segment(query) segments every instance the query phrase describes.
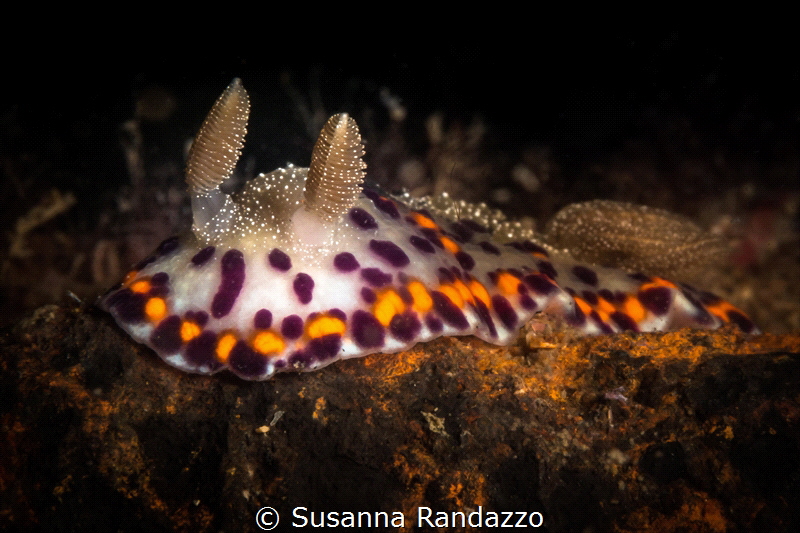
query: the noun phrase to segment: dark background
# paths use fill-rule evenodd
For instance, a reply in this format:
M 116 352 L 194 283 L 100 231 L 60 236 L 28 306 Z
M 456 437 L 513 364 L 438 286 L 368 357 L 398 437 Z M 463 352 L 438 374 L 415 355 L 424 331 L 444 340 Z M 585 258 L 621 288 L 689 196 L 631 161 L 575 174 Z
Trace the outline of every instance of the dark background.
M 107 280 L 97 274 L 97 242 L 111 242 L 124 266 L 161 238 L 187 224 L 186 201 L 181 201 L 183 153 L 214 99 L 234 77 L 241 77 L 252 98 L 251 122 L 241 170 L 246 176 L 290 163 L 307 165 L 318 119 L 343 110 L 355 115 L 365 136 L 370 170 L 386 188 L 397 188 L 392 176 L 403 158 L 420 159 L 432 180 L 445 148 L 433 146 L 425 130 L 431 116 L 438 112 L 463 162 L 483 165 L 481 184 L 463 180 L 459 168 L 446 177 L 462 195 L 494 204 L 514 216 L 531 216 L 540 224 L 566 203 L 602 197 L 647 203 L 685 214 L 711 226 L 725 214 L 741 223 L 736 231 L 746 234 L 752 212 L 766 206 L 782 228 L 759 240 L 796 241 L 800 111 L 800 76 L 794 35 L 777 31 L 755 35 L 738 29 L 608 31 L 602 28 L 573 33 L 535 28 L 502 39 L 475 33 L 429 39 L 426 31 L 408 31 L 403 40 L 363 36 L 363 40 L 314 42 L 266 34 L 227 53 L 211 42 L 166 48 L 147 42 L 121 44 L 125 37 L 109 35 L 84 46 L 66 39 L 37 53 L 28 49 L 6 57 L 4 98 L 0 106 L 0 154 L 4 187 L 0 202 L 0 222 L 8 229 L 0 239 L 0 251 L 9 249 L 17 222 L 52 189 L 76 195 L 75 206 L 26 234 L 28 257 L 3 256 L 4 324 L 43 303 L 69 300 L 67 290 L 84 299 L 93 299 Z M 552 179 L 533 192 L 519 186 L 508 176 L 518 163 L 549 166 Z M 133 184 L 123 146 L 132 144 L 124 124 L 134 119 L 143 142 L 138 150 L 147 180 Z M 381 97 L 382 89 L 399 99 L 407 114 L 401 125 L 393 124 Z M 746 273 L 764 270 L 763 252 L 742 260 Z M 463 139 L 476 123 L 484 128 L 477 147 Z M 797 275 L 796 261 L 784 269 L 783 277 Z

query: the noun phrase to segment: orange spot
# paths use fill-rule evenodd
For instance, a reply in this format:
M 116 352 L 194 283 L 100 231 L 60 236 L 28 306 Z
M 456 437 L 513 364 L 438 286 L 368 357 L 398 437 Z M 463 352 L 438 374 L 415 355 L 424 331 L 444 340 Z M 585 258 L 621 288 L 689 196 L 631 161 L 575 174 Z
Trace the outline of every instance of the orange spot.
M 157 322 L 163 319 L 167 313 L 167 308 L 165 300 L 161 298 L 156 297 L 148 299 L 145 305 L 145 313 L 150 321 Z
M 318 338 L 330 334 L 344 334 L 346 330 L 346 325 L 342 320 L 336 317 L 328 315 L 322 315 L 310 321 L 309 322 L 306 328 L 306 334 L 312 338 Z
M 428 217 L 420 213 L 412 212 L 411 215 L 412 219 L 420 226 L 424 228 L 435 229 L 439 229 L 438 225 L 434 221 Z
M 193 339 L 200 335 L 202 330 L 199 325 L 191 321 L 183 321 L 181 325 L 180 335 L 184 343 L 188 342 Z
M 459 291 L 451 285 L 441 285 L 438 290 L 442 293 L 455 305 L 460 308 L 463 308 L 464 302 Z
M 653 288 L 661 287 L 665 287 L 673 289 L 679 289 L 674 283 L 659 277 L 654 277 L 652 281 L 642 284 L 639 288 L 640 291 L 642 291 Z
M 610 302 L 602 297 L 598 297 L 598 301 L 597 308 L 598 312 L 603 312 L 609 314 L 616 310 L 615 306 Z
M 388 327 L 392 319 L 395 315 L 404 311 L 406 307 L 405 304 L 395 290 L 389 289 L 382 292 L 378 293 L 376 301 L 373 307 L 373 314 L 383 326 Z
M 221 335 L 217 341 L 216 354 L 218 360 L 223 363 L 226 363 L 231 351 L 239 339 L 232 333 L 228 332 Z
M 285 348 L 285 343 L 282 337 L 278 334 L 272 331 L 260 331 L 253 337 L 251 344 L 254 350 L 262 354 L 281 353 Z M 218 355 L 219 353 L 219 345 L 218 347 Z
M 647 313 L 640 301 L 636 297 L 628 296 L 622 306 L 623 312 L 627 314 L 633 321 L 638 323 L 644 320 Z
M 474 297 L 481 301 L 489 308 L 490 306 L 490 297 L 485 287 L 478 281 L 474 279 L 470 281 L 469 288 L 470 292 L 474 295 Z
M 502 293 L 507 295 L 518 294 L 518 291 L 520 282 L 517 277 L 507 272 L 502 272 L 498 274 L 496 284 L 498 288 Z
M 583 299 L 579 297 L 573 297 L 574 300 L 578 306 L 585 315 L 589 315 L 591 313 L 592 309 L 591 305 Z
M 736 311 L 744 316 L 744 313 L 734 306 L 728 302 L 723 300 L 719 300 L 721 301 L 711 304 L 705 306 L 708 311 L 719 318 L 725 322 L 729 322 L 728 313 L 730 311 Z
M 140 280 L 131 284 L 130 288 L 133 292 L 140 293 L 146 293 L 150 291 L 151 287 L 151 283 L 147 280 Z
M 413 300 L 413 309 L 419 313 L 424 313 L 430 310 L 433 306 L 433 302 L 424 284 L 418 281 L 412 281 L 406 286 L 412 296 Z
M 453 254 L 455 254 L 460 251 L 460 246 L 456 242 L 449 238 L 444 236 L 440 238 L 442 244 L 447 250 Z
M 463 301 L 473 303 L 473 299 L 472 294 L 464 283 L 457 279 L 452 285 L 459 291 L 460 296 Z
M 125 277 L 123 281 L 124 286 L 125 285 L 129 285 L 135 278 L 138 274 L 138 271 L 133 270 L 129 272 L 128 272 Z

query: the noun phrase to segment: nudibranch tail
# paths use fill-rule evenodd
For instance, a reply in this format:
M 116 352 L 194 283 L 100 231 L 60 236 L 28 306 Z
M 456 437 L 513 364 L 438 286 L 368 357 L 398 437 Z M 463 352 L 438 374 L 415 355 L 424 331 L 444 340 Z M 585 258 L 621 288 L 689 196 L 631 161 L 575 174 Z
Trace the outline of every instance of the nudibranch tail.
M 310 169 L 291 166 L 252 178 L 239 193 L 227 195 L 218 186 L 231 175 L 242 148 L 249 108 L 248 96 L 238 79 L 229 86 L 211 110 L 192 147 L 187 172 L 195 222 L 190 233 L 164 241 L 151 256 L 140 262 L 99 302 L 133 338 L 151 348 L 168 363 L 184 371 L 207 374 L 226 369 L 245 379 L 263 380 L 280 371 L 317 369 L 339 359 L 403 350 L 443 335 L 474 335 L 494 344 L 510 343 L 522 325 L 538 314 L 553 316 L 578 331 L 589 334 L 673 329 L 685 326 L 710 329 L 731 322 L 747 332 L 758 331 L 744 313 L 714 295 L 658 277 L 587 264 L 520 236 L 496 241 L 490 228 L 507 228 L 506 222 L 486 225 L 478 215 L 454 220 L 431 207 L 413 207 L 361 184 L 364 177 L 363 148 L 355 121 L 344 113 L 329 119 L 314 149 Z M 602 205 L 614 217 L 652 218 L 653 212 Z M 623 237 L 641 238 L 642 233 L 622 232 Z M 486 213 L 486 209 L 465 209 L 462 213 Z M 579 208 L 586 215 L 599 209 Z M 605 249 L 617 254 L 615 246 L 603 245 Z

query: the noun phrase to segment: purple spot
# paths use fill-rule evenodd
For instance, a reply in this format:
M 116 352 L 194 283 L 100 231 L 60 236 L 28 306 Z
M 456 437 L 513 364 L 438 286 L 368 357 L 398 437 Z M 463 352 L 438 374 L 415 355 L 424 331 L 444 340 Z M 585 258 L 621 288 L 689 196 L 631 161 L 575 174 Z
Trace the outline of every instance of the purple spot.
M 419 230 L 433 245 L 441 249 L 445 248 L 444 247 L 439 237 L 439 233 L 435 230 L 431 228 L 423 228 Z
M 353 339 L 361 348 L 378 348 L 384 345 L 384 328 L 378 320 L 371 314 L 362 310 L 356 310 L 351 317 Z
M 124 288 L 111 295 L 105 300 L 105 304 L 108 310 L 116 313 L 117 317 L 124 322 L 130 324 L 141 323 L 145 319 L 144 308 L 147 299 L 146 295 L 138 293 L 133 293 L 130 289 Z
M 461 242 L 467 242 L 471 240 L 473 233 L 473 231 L 461 222 L 456 222 L 450 225 L 451 231 L 459 238 Z
M 522 242 L 513 241 L 505 244 L 510 247 L 511 247 L 520 251 L 525 251 Z
M 215 246 L 209 246 L 204 248 L 194 255 L 190 262 L 195 266 L 199 267 L 203 265 L 209 261 L 213 256 L 215 252 Z
M 221 259 L 221 281 L 218 290 L 213 299 L 211 309 L 213 318 L 220 318 L 226 316 L 231 310 L 237 299 L 243 285 L 245 278 L 245 264 L 242 252 L 237 250 L 228 250 Z
M 648 276 L 641 273 L 632 273 L 627 276 L 636 281 L 638 281 L 642 283 L 647 283 L 652 281 L 652 278 Z
M 351 209 L 349 214 L 352 221 L 360 228 L 364 230 L 374 229 L 379 226 L 373 216 L 362 208 L 354 207 L 356 208 Z
M 586 322 L 586 316 L 579 306 L 575 303 L 573 307 L 573 312 L 566 315 L 565 320 L 568 325 L 575 327 L 579 327 L 583 326 Z
M 445 295 L 438 291 L 431 291 L 431 296 L 433 300 L 435 310 L 444 322 L 458 329 L 466 329 L 469 324 L 463 312 Z
M 282 272 L 285 272 L 291 269 L 291 265 L 292 266 L 290 257 L 285 253 L 279 249 L 275 248 L 268 255 L 268 261 L 271 266 L 276 269 Z
M 726 314 L 728 319 L 731 323 L 735 324 L 745 333 L 749 333 L 754 332 L 756 328 L 754 323 L 746 316 L 740 312 L 736 310 L 728 310 Z
M 591 291 L 585 290 L 581 292 L 581 297 L 588 303 L 593 306 L 596 306 L 599 302 L 597 295 Z
M 475 266 L 475 262 L 471 255 L 466 252 L 462 251 L 456 252 L 455 257 L 463 269 L 470 271 Z
M 193 322 L 200 326 L 200 327 L 204 327 L 208 321 L 209 315 L 204 311 L 187 311 L 185 314 L 185 319 Z
M 392 275 L 384 272 L 377 268 L 365 268 L 361 270 L 361 278 L 368 282 L 368 283 L 374 287 L 382 287 L 392 282 Z
M 523 280 L 534 293 L 545 296 L 557 291 L 558 287 L 550 278 L 542 274 L 530 274 L 523 277 Z
M 437 272 L 438 272 L 438 278 L 440 283 L 451 283 L 455 281 L 455 278 L 450 270 L 444 267 L 440 267 Z
M 697 300 L 689 290 L 684 290 L 683 293 L 684 297 L 691 303 L 694 308 L 695 312 L 694 318 L 697 323 L 702 326 L 711 326 L 714 321 L 712 316 L 704 306 L 697 301 Z
M 462 237 L 457 234 L 445 231 L 441 231 L 443 235 L 460 244 L 462 244 L 466 242 Z
M 484 252 L 498 256 L 502 254 L 499 249 L 492 244 L 487 241 L 483 241 L 477 244 L 482 248 Z
M 497 333 L 495 325 L 493 320 L 488 309 L 484 303 L 479 299 L 475 299 L 475 308 L 479 317 L 487 326 L 492 337 L 497 337 Z
M 521 307 L 527 310 L 532 311 L 536 310 L 539 307 L 535 300 L 524 294 L 520 296 L 520 303 Z
M 171 315 L 160 322 L 151 335 L 150 340 L 151 345 L 159 352 L 165 352 L 169 354 L 173 354 L 179 350 L 183 343 L 180 333 L 181 327 L 181 320 L 179 316 L 175 315 Z
M 305 352 L 319 361 L 323 361 L 335 357 L 338 353 L 341 347 L 341 334 L 329 334 L 310 340 L 305 348 Z
M 169 287 L 165 285 L 153 285 L 150 290 L 147 294 L 152 297 L 154 296 L 159 297 L 166 297 L 170 292 Z
M 189 363 L 196 367 L 208 367 L 211 372 L 215 371 L 223 366 L 216 358 L 216 349 L 217 335 L 209 331 L 205 331 L 187 343 L 184 353 L 184 356 Z
M 425 318 L 425 322 L 427 327 L 432 333 L 436 334 L 440 333 L 443 329 L 443 325 L 442 321 L 438 318 L 431 314 L 428 314 Z
M 408 311 L 407 312 L 395 315 L 391 320 L 389 325 L 389 329 L 392 335 L 399 340 L 406 342 L 410 342 L 417 337 L 421 329 L 421 324 L 415 312 Z
M 598 296 L 609 302 L 613 304 L 618 303 L 622 303 L 622 301 L 618 300 L 614 293 L 607 289 L 602 289 L 598 291 Z
M 295 368 L 306 368 L 312 363 L 313 359 L 312 355 L 304 350 L 300 350 L 302 351 L 297 351 L 291 354 L 288 359 L 290 365 Z
M 229 355 L 228 362 L 229 368 L 239 376 L 249 378 L 264 376 L 267 365 L 267 358 L 251 349 L 246 342 L 240 340 L 234 346 Z
M 506 298 L 500 295 L 493 295 L 491 301 L 494 309 L 501 321 L 507 329 L 511 330 L 516 326 L 518 319 L 517 315 L 510 303 Z
M 406 266 L 411 262 L 405 252 L 397 245 L 390 241 L 381 241 L 372 239 L 369 244 L 371 250 L 377 255 L 394 267 L 398 268 Z
M 265 330 L 270 328 L 272 324 L 272 312 L 266 309 L 262 309 L 257 311 L 254 317 L 254 328 L 259 329 Z
M 328 311 L 328 314 L 343 321 L 346 321 L 346 313 L 340 309 L 336 308 L 335 308 Z
M 722 301 L 722 299 L 714 294 L 710 292 L 704 291 L 699 291 L 698 294 L 699 301 L 706 306 L 715 305 Z
M 363 287 L 361 290 L 361 297 L 366 303 L 371 304 L 376 301 L 376 296 L 373 290 L 367 287 Z
M 156 250 L 156 254 L 160 256 L 166 255 L 176 250 L 179 246 L 179 238 L 176 236 L 167 239 L 160 243 Z
M 666 287 L 654 287 L 639 292 L 637 296 L 643 306 L 657 316 L 662 316 L 667 313 L 672 302 L 672 291 Z
M 589 316 L 601 330 L 604 333 L 608 334 L 614 332 L 613 328 L 609 325 L 604 322 L 601 318 L 597 311 L 593 310 L 592 311 Z
M 610 318 L 614 321 L 621 330 L 628 330 L 636 332 L 640 330 L 636 322 L 628 315 L 620 311 L 616 311 L 610 314 Z
M 397 292 L 401 299 L 405 304 L 409 305 L 413 304 L 413 297 L 407 287 L 401 286 L 397 291 Z
M 288 339 L 294 340 L 300 337 L 303 332 L 303 319 L 297 315 L 289 315 L 282 320 L 281 327 L 281 334 Z
M 409 238 L 409 242 L 418 250 L 424 253 L 432 254 L 436 251 L 432 244 L 427 240 L 415 235 L 413 235 Z
M 474 232 L 485 233 L 489 233 L 489 230 L 479 223 L 475 221 L 467 219 L 463 219 L 458 221 Z
M 380 195 L 374 191 L 368 189 L 364 189 L 363 192 L 365 196 L 372 200 L 377 208 L 387 214 L 392 218 L 399 218 L 400 215 L 393 201 Z
M 596 286 L 598 282 L 597 274 L 593 270 L 581 265 L 577 265 L 572 268 L 572 273 L 582 282 L 588 285 L 592 286 Z
M 521 242 L 522 250 L 527 252 L 541 254 L 548 258 L 548 252 L 542 247 L 528 240 Z
M 554 280 L 557 278 L 558 274 L 553 265 L 548 261 L 540 260 L 535 263 L 540 272 L 548 276 Z
M 573 297 L 576 296 L 576 292 L 573 288 L 569 287 L 565 287 L 565 292 L 566 292 L 571 296 Z
M 308 304 L 312 299 L 312 294 L 314 286 L 314 281 L 308 274 L 302 273 L 298 273 L 293 283 L 293 289 L 302 304 Z
M 151 284 L 157 286 L 162 286 L 167 284 L 169 280 L 169 275 L 164 272 L 160 272 L 153 275 L 151 279 Z
M 347 252 L 343 252 L 338 254 L 334 258 L 334 265 L 339 271 L 344 272 L 351 272 L 360 267 L 359 263 L 356 259 L 352 253 Z

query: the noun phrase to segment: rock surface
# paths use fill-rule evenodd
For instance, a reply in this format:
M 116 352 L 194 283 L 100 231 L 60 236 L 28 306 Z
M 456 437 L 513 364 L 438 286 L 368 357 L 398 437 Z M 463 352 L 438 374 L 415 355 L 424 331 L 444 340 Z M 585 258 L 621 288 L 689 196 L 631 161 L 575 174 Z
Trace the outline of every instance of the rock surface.
M 730 330 L 573 338 L 568 332 L 534 335 L 530 327 L 512 347 L 497 347 L 469 337 L 439 339 L 400 354 L 380 354 L 338 363 L 316 372 L 280 375 L 266 382 L 244 382 L 228 374 L 205 377 L 180 373 L 128 338 L 108 316 L 96 310 L 46 306 L 3 336 L 1 364 L 3 437 L 0 452 L 0 526 L 8 529 L 154 531 L 255 531 L 257 510 L 268 505 L 281 514 L 278 530 L 292 530 L 294 508 L 319 521 L 321 512 L 366 512 L 385 511 L 390 519 L 402 516 L 403 531 L 458 531 L 462 513 L 540 512 L 547 531 L 792 531 L 800 526 L 800 335 L 746 337 Z M 430 509 L 430 525 L 418 518 Z

